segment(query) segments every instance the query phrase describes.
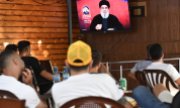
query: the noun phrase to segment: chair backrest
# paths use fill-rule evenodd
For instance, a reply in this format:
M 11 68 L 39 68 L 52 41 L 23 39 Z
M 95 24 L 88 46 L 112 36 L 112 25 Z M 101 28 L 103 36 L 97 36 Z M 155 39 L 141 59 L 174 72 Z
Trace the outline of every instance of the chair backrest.
M 0 108 L 25 108 L 25 100 L 19 100 L 17 96 L 16 96 L 12 93 L 8 91 L 2 90 L 0 90 Z
M 6 98 L 11 99 L 18 99 L 14 94 L 8 91 L 2 90 L 0 90 L 0 98 L 8 99 Z
M 124 108 L 124 106 L 119 103 L 118 102 L 111 99 L 100 97 L 88 96 L 90 97 L 81 97 L 70 101 L 61 106 L 60 108 L 71 108 L 69 107 L 78 108 L 106 108 L 106 106 L 111 106 L 111 108 Z
M 140 85 L 145 85 L 146 87 L 147 83 L 146 85 L 146 80 L 145 76 L 144 71 L 136 71 L 135 74 L 135 76 L 138 81 Z
M 6 99 L 0 98 L 0 108 L 25 108 L 25 100 L 21 100 L 11 99 Z
M 178 87 L 168 74 L 164 71 L 162 70 L 144 70 L 144 72 L 146 80 L 147 85 L 153 88 L 156 84 L 164 84 L 164 85 L 170 92 L 170 86 L 174 87 L 176 89 L 180 89 Z

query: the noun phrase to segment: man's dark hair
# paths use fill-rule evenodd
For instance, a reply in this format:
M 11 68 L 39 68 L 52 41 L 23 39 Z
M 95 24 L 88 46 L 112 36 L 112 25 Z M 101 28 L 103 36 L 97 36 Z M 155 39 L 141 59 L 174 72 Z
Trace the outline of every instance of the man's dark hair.
M 15 51 L 11 50 L 5 50 L 1 52 L 0 55 L 0 73 L 4 72 L 2 71 L 7 65 L 7 59 L 15 53 Z
M 92 67 L 94 67 L 98 65 L 98 63 L 99 65 L 102 59 L 102 55 L 101 52 L 97 51 L 99 50 L 93 49 L 92 50 L 92 56 L 93 62 Z
M 79 67 L 70 65 L 69 66 L 70 70 L 73 70 L 78 72 L 79 71 L 86 70 L 88 68 L 89 64 L 87 65 Z
M 5 52 L 7 50 L 11 50 L 17 52 L 18 50 L 18 49 L 17 45 L 13 44 L 8 44 L 5 48 Z
M 163 53 L 163 50 L 160 44 L 156 43 L 154 44 L 152 44 L 149 50 L 150 55 L 152 60 L 158 60 L 162 57 Z
M 23 41 L 19 41 L 18 44 L 18 48 L 19 52 L 22 52 L 27 51 L 27 50 L 30 46 L 30 42 L 26 40 L 21 40 Z
M 106 0 L 101 0 L 99 3 L 99 8 L 103 5 L 107 5 L 109 9 L 110 7 L 110 3 Z

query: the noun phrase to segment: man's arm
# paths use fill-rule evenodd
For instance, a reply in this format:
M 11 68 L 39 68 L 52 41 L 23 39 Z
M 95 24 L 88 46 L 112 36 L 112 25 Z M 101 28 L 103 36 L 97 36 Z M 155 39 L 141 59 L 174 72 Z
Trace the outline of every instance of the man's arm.
M 101 30 L 102 26 L 102 20 L 100 15 L 96 15 L 93 19 L 90 26 L 90 30 L 92 31 L 96 31 Z
M 180 78 L 179 78 L 175 81 L 176 83 L 177 84 L 180 86 Z
M 136 73 L 129 72 L 128 74 L 128 78 L 129 77 L 134 80 L 137 80 L 135 74 Z
M 45 70 L 42 70 L 40 74 L 42 77 L 48 80 L 52 81 L 53 79 L 53 75 Z
M 111 18 L 110 22 L 111 20 L 111 24 L 113 24 L 114 31 L 115 30 L 119 30 L 124 29 L 123 25 L 122 25 L 116 16 L 112 15 L 108 17 L 112 17 Z

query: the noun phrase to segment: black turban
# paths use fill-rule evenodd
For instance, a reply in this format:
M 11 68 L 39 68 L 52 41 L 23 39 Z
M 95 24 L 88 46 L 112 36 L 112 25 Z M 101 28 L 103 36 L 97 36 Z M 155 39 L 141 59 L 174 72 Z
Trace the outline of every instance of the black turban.
M 101 0 L 99 3 L 99 8 L 103 5 L 107 5 L 109 9 L 110 5 L 109 2 L 106 0 Z

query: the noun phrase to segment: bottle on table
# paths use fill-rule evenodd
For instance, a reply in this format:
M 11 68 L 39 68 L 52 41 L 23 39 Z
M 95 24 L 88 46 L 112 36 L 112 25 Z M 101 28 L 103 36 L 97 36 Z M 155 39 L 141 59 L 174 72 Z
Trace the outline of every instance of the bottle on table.
M 119 83 L 120 83 L 120 87 L 125 91 L 127 90 L 127 82 L 126 78 L 120 78 Z
M 60 81 L 60 74 L 59 73 L 58 68 L 59 67 L 55 66 L 53 68 L 53 82 L 55 83 Z
M 123 77 L 123 69 L 121 65 L 120 66 L 120 77 L 119 82 L 120 88 L 124 90 L 125 92 L 127 89 L 127 82 L 126 78 Z
M 69 78 L 70 77 L 69 68 L 66 66 L 65 65 L 62 73 L 63 79 L 64 80 L 65 80 Z

